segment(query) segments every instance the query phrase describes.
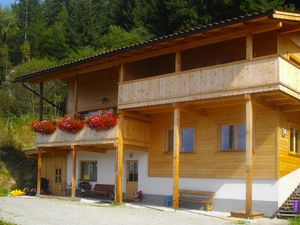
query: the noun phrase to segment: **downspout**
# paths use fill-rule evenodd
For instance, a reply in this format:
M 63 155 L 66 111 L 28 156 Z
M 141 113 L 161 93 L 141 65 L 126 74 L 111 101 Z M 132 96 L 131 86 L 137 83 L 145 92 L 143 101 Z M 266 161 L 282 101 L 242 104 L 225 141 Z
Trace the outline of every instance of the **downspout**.
M 44 96 L 32 89 L 29 86 L 25 85 L 22 81 L 22 86 L 26 89 L 28 90 L 37 96 L 40 97 L 40 111 L 43 106 L 43 101 L 44 101 L 56 108 L 63 114 L 67 113 L 66 112 L 65 110 L 55 104 L 51 101 L 45 98 Z M 40 120 L 42 116 L 41 115 L 40 113 Z

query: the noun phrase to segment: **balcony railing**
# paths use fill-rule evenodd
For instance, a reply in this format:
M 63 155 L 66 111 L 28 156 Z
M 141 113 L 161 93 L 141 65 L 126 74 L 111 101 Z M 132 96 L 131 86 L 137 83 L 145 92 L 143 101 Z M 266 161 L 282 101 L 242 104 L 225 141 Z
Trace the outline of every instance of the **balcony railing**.
M 57 128 L 55 132 L 53 134 L 49 135 L 44 135 L 37 133 L 36 138 L 36 143 L 37 147 L 51 147 L 60 146 L 81 145 L 85 145 L 108 144 L 113 144 L 116 142 L 117 136 L 117 128 L 115 125 L 115 127 L 108 129 L 110 130 L 100 131 L 96 131 L 91 129 L 87 127 L 85 127 L 79 132 L 75 134 L 73 134 L 67 133 L 62 131 Z
M 78 133 L 74 134 L 67 133 L 62 131 L 57 128 L 53 134 L 49 135 L 43 135 L 39 133 L 36 134 L 36 143 L 37 147 L 54 147 L 76 145 L 101 145 L 112 146 L 117 143 L 118 134 L 117 130 L 117 126 L 111 128 L 107 130 L 100 131 L 96 131 L 88 127 L 84 126 L 82 130 Z M 131 147 L 148 148 L 150 141 L 150 127 L 149 122 L 147 122 L 125 116 L 124 121 L 124 131 L 123 135 L 124 139 L 124 144 Z
M 281 90 L 281 86 L 284 85 L 291 88 L 295 91 L 300 89 L 300 75 L 299 68 L 277 55 L 270 56 L 258 58 L 248 61 L 247 60 L 230 63 L 185 71 L 166 75 L 158 76 L 137 80 L 124 82 L 119 85 L 118 107 L 121 109 L 172 103 L 204 99 L 227 96 L 277 90 Z

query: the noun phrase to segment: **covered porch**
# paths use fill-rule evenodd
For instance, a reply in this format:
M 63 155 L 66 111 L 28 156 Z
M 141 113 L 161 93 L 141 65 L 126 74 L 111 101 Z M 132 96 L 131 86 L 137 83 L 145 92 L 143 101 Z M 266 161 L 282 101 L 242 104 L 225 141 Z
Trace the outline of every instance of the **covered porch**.
M 180 205 L 180 190 L 184 189 L 215 192 L 216 196 L 215 202 L 220 202 L 224 193 L 233 196 L 240 195 L 235 199 L 228 199 L 228 203 L 237 201 L 238 209 L 232 205 L 233 210 L 246 210 L 237 212 L 235 215 L 254 218 L 263 214 L 254 211 L 261 208 L 257 205 L 260 193 L 266 192 L 266 201 L 269 205 L 273 199 L 270 186 L 276 187 L 276 180 L 280 178 L 277 165 L 278 155 L 278 139 L 290 128 L 279 129 L 281 115 L 297 120 L 300 109 L 300 101 L 280 91 L 274 91 L 242 95 L 179 103 L 126 109 L 125 111 L 149 118 L 151 122 L 150 127 L 151 142 L 148 153 L 148 176 L 153 182 L 152 188 L 157 188 L 154 184 L 160 181 L 161 186 L 165 187 L 155 193 L 159 195 L 172 195 L 173 201 L 173 208 L 177 209 Z M 235 183 L 236 193 L 226 189 Z M 194 140 L 192 144 L 187 143 L 191 131 Z M 218 206 L 216 210 L 221 210 L 222 206 Z M 274 202 L 274 210 L 277 206 L 275 202 Z

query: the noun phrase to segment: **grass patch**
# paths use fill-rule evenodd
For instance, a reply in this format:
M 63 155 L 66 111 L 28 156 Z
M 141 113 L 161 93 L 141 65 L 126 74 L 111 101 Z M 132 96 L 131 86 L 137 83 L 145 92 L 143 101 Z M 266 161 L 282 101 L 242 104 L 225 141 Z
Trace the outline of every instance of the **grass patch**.
M 0 197 L 4 197 L 7 196 L 9 192 L 7 188 L 0 188 Z M 1 222 L 0 225 L 2 225 Z
M 16 224 L 5 221 L 4 221 L 0 219 L 0 225 L 16 225 Z
M 295 217 L 297 218 L 291 218 L 289 219 L 290 225 L 300 225 L 300 217 Z

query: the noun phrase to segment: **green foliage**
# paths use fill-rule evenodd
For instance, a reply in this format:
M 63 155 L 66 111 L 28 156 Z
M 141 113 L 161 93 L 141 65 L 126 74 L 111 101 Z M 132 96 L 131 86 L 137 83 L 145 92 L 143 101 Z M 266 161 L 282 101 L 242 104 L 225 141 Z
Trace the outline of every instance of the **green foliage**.
M 0 197 L 4 197 L 8 195 L 9 192 L 7 188 L 0 188 Z M 1 224 L 1 223 L 0 222 L 0 224 Z
M 37 59 L 33 58 L 32 60 L 26 63 L 22 64 L 18 66 L 14 69 L 12 74 L 14 78 L 20 76 L 24 75 L 29 73 L 36 72 L 45 68 L 47 68 L 55 66 L 57 63 L 57 62 L 52 60 L 46 59 Z
M 111 26 L 109 32 L 105 35 L 104 35 L 100 41 L 100 46 L 102 47 L 102 51 L 106 50 L 117 49 L 126 46 L 130 45 L 143 41 L 143 39 L 136 31 L 128 32 L 123 29 L 120 27 L 115 26 Z
M 34 139 L 34 134 L 31 130 L 30 126 L 29 126 L 31 122 L 34 118 L 32 116 L 28 115 L 22 115 L 22 117 L 13 116 L 11 117 L 0 117 L 0 146 L 8 148 L 20 149 L 24 150 L 29 149 L 33 149 L 35 146 Z
M 290 225 L 300 225 L 300 217 L 295 217 L 297 218 L 290 218 L 289 221 Z
M 0 225 L 17 225 L 13 223 L 12 223 L 2 220 L 0 220 Z

